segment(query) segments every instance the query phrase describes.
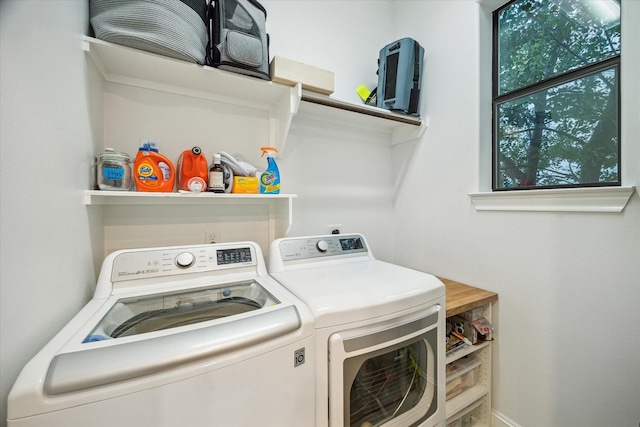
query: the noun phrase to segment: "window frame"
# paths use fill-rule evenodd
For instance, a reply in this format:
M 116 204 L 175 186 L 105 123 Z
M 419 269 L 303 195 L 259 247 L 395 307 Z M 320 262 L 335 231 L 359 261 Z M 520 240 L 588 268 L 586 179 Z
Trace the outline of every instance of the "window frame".
M 491 113 L 491 186 L 492 192 L 509 192 L 518 191 L 576 189 L 611 187 L 617 188 L 622 186 L 623 167 L 622 150 L 622 106 L 621 97 L 622 93 L 621 58 L 621 52 L 613 56 L 554 76 L 547 79 L 518 88 L 501 95 L 499 93 L 499 17 L 500 11 L 521 0 L 509 0 L 501 6 L 494 9 L 491 13 L 491 46 L 492 50 L 491 67 L 492 84 L 491 93 L 492 108 Z M 498 120 L 498 107 L 503 103 L 529 95 L 539 91 L 548 89 L 610 69 L 615 69 L 617 82 L 617 169 L 617 181 L 612 181 L 581 184 L 523 186 L 507 188 L 498 186 L 499 170 L 499 157 L 500 151 L 497 136 L 499 127 Z M 620 36 L 622 41 L 622 30 Z

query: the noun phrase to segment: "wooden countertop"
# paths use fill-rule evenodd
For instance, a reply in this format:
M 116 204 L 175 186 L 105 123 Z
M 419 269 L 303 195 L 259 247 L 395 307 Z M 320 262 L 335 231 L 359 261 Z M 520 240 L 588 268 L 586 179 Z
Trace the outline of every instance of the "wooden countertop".
M 446 317 L 448 317 L 497 301 L 499 294 L 450 280 L 438 277 L 445 284 L 446 290 Z

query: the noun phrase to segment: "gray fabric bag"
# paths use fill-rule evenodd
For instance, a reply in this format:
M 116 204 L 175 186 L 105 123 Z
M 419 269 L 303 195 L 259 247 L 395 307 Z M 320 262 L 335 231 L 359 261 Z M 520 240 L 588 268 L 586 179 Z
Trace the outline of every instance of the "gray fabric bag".
M 207 31 L 206 20 L 207 5 L 206 0 L 90 0 L 90 22 L 95 34 L 96 38 L 110 42 L 186 61 L 202 64 L 206 62 Z
M 262 5 L 254 0 L 209 0 L 208 17 L 209 38 L 210 42 L 207 52 L 207 60 L 210 65 L 221 69 L 264 79 L 270 81 L 268 43 L 268 35 L 266 31 L 266 11 Z

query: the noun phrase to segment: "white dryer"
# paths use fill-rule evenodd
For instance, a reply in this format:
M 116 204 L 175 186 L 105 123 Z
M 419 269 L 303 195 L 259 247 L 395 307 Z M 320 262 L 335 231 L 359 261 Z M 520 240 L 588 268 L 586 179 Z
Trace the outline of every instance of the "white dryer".
M 93 299 L 25 366 L 11 390 L 8 400 L 8 426 L 15 426 L 274 426 L 312 426 L 315 420 L 313 316 L 305 305 L 268 275 L 260 247 L 252 242 L 126 250 L 112 253 L 104 261 Z
M 316 427 L 427 426 L 443 425 L 445 417 L 445 287 L 436 277 L 423 272 L 376 260 L 363 236 L 359 234 L 280 238 L 270 245 L 269 274 L 309 306 L 315 318 L 316 336 Z

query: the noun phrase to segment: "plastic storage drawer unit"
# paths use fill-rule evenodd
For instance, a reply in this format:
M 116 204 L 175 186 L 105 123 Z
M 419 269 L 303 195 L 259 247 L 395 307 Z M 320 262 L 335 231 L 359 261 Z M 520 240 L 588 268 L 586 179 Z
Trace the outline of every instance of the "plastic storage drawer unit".
M 478 369 L 482 361 L 473 357 L 466 357 L 452 362 L 447 365 L 446 399 L 448 400 L 453 397 L 474 386 L 478 375 Z

